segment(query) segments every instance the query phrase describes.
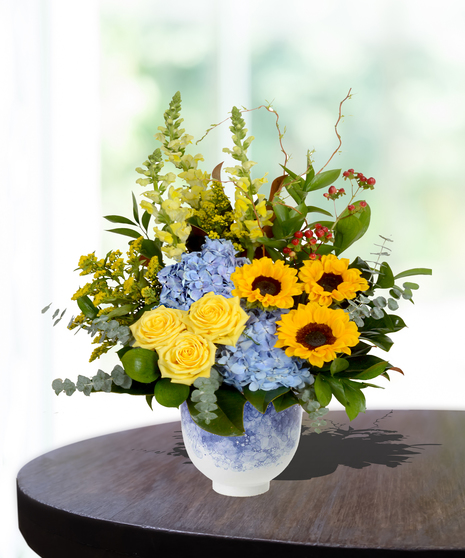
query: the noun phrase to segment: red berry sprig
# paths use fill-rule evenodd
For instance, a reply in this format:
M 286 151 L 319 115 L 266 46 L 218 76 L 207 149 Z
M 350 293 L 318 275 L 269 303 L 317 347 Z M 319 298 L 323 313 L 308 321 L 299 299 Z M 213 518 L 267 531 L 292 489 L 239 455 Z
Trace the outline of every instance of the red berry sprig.
M 329 187 L 328 192 L 323 194 L 324 197 L 329 200 L 335 200 L 342 196 L 343 195 L 345 195 L 345 191 L 344 188 L 338 189 L 333 185 Z
M 376 182 L 375 178 L 371 177 L 367 179 L 362 172 L 355 173 L 354 169 L 350 169 L 343 172 L 344 179 L 348 179 L 352 180 L 355 179 L 359 187 L 363 189 L 373 189 Z

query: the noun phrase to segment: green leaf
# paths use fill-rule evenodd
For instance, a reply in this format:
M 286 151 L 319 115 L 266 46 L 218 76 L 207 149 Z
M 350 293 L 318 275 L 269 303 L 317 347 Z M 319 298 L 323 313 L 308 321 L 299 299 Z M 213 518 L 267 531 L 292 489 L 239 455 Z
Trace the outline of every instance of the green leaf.
M 347 399 L 345 395 L 344 385 L 342 379 L 338 378 L 330 377 L 325 377 L 326 380 L 330 385 L 332 393 L 341 404 L 345 407 L 347 403 Z
M 419 285 L 417 283 L 409 282 L 404 282 L 403 285 L 404 288 L 407 289 L 413 290 L 417 290 L 419 289 Z
M 400 299 L 402 294 L 402 291 L 398 288 L 395 287 L 389 291 L 389 294 L 396 299 Z
M 412 268 L 414 269 L 407 270 L 396 275 L 394 278 L 395 279 L 417 275 L 432 275 L 432 269 L 426 268 Z
M 331 362 L 330 369 L 331 375 L 341 372 L 345 370 L 349 367 L 349 361 L 344 358 L 336 358 Z
M 305 182 L 304 187 L 305 190 L 308 191 L 308 187 L 315 175 L 315 172 L 313 166 L 313 165 L 307 163 L 308 169 L 307 171 L 306 178 Z
M 212 419 L 208 425 L 204 420 L 198 418 L 200 412 L 195 408 L 195 404 L 189 397 L 187 400 L 188 409 L 194 422 L 201 428 L 207 431 L 220 436 L 242 436 L 245 431 L 243 424 L 243 409 L 247 399 L 236 389 L 228 389 L 223 387 L 215 392 L 217 399 L 216 403 L 219 408 L 214 411 L 218 418 Z
M 151 410 L 153 411 L 152 403 L 154 396 L 155 395 L 146 395 L 146 401 Z
M 109 318 L 117 317 L 125 315 L 134 310 L 137 308 L 137 305 L 129 304 L 125 304 L 125 305 L 118 307 L 111 311 L 108 315 Z
M 272 403 L 276 411 L 276 412 L 280 412 L 296 404 L 298 404 L 298 400 L 291 390 L 273 400 Z
M 158 403 L 166 407 L 174 407 L 178 408 L 189 397 L 190 391 L 190 387 L 184 384 L 174 383 L 168 377 L 157 381 L 155 385 L 154 395 Z
M 250 390 L 248 386 L 245 386 L 243 391 L 245 397 L 260 413 L 264 414 L 270 402 L 286 393 L 290 391 L 290 388 L 282 387 L 272 390 L 268 391 L 262 390 L 258 390 L 254 391 Z
M 295 180 L 302 180 L 301 177 L 296 174 L 289 169 L 284 166 L 285 165 L 280 164 L 280 165 L 291 178 Z
M 315 393 L 318 401 L 322 407 L 326 407 L 330 402 L 332 398 L 332 391 L 331 386 L 324 374 L 320 373 L 316 375 L 314 385 Z
M 344 387 L 344 391 L 347 401 L 346 407 L 346 412 L 350 420 L 355 419 L 360 412 L 365 413 L 366 409 L 366 400 L 364 395 L 360 388 L 356 383 L 349 380 L 345 380 Z
M 117 351 L 117 354 L 120 360 L 122 360 L 121 359 L 125 353 L 132 349 L 133 348 L 129 346 L 125 346 L 123 347 Z
M 309 223 L 308 228 L 310 229 L 314 229 L 316 225 L 316 224 L 320 223 L 319 224 L 324 227 L 325 226 L 329 228 L 327 229 L 331 229 L 333 225 L 333 222 L 331 221 L 326 221 L 320 220 L 322 221 L 315 221 L 311 223 Z
M 138 239 L 141 235 L 140 233 L 131 229 L 125 228 L 115 228 L 117 229 L 113 229 L 107 230 L 107 232 L 111 232 L 122 235 L 131 237 L 135 239 Z
M 133 212 L 133 215 L 135 220 L 139 225 L 140 223 L 139 217 L 138 206 L 134 193 L 132 193 Z
M 116 215 L 108 215 L 103 218 L 113 223 L 126 224 L 136 226 L 138 225 L 131 220 L 125 217 Z
M 341 172 L 341 168 L 336 170 L 331 170 L 316 174 L 310 182 L 306 188 L 309 192 L 321 189 L 331 185 L 337 180 Z
M 160 264 L 163 260 L 163 256 L 159 244 L 160 241 L 158 240 L 143 239 L 141 247 L 141 254 L 147 258 L 151 258 L 155 256 L 157 257 Z
M 265 249 L 268 254 L 273 261 L 282 260 L 284 259 L 282 252 L 276 249 L 266 245 Z
M 273 210 L 279 223 L 282 225 L 285 221 L 289 219 L 289 211 L 287 207 L 278 202 L 277 202 L 273 204 Z
M 394 278 L 393 273 L 390 267 L 387 262 L 383 262 L 380 267 L 378 278 L 376 283 L 375 288 L 390 288 L 394 286 Z
M 301 229 L 306 217 L 307 210 L 307 206 L 303 203 L 295 207 L 296 211 L 292 210 L 289 210 L 289 213 L 292 217 L 281 223 L 282 228 L 283 232 L 283 236 L 288 236 Z
M 361 355 L 366 355 L 372 348 L 372 346 L 367 344 L 360 341 L 355 347 L 351 349 L 351 354 L 348 358 L 352 361 L 354 356 L 355 357 Z
M 132 348 L 131 350 L 124 353 L 121 359 L 124 368 L 127 375 L 131 377 L 132 379 L 142 383 L 150 383 L 157 379 L 160 375 L 157 365 L 158 357 L 156 352 L 148 349 L 140 348 Z
M 385 360 L 377 356 L 373 355 L 361 355 L 354 357 L 347 357 L 349 361 L 349 367 L 344 371 L 334 378 L 349 378 L 354 377 L 358 374 L 365 371 L 368 368 L 377 364 L 381 362 L 385 362 Z
M 272 228 L 273 236 L 276 238 L 281 238 L 284 236 L 283 233 L 282 227 L 278 219 L 276 219 L 273 224 Z
M 335 252 L 337 256 L 362 237 L 369 227 L 371 215 L 371 210 L 368 204 L 362 211 L 351 214 L 346 208 L 342 213 L 335 227 L 335 240 L 334 244 Z M 353 203 L 357 209 L 360 207 L 360 201 Z
M 362 332 L 360 337 L 366 339 L 385 351 L 389 351 L 393 344 L 393 341 L 387 335 L 379 333 L 366 332 Z
M 77 303 L 82 313 L 88 318 L 92 320 L 97 317 L 98 309 L 93 303 L 88 296 L 82 296 L 77 299 Z
M 266 246 L 272 247 L 274 248 L 281 249 L 285 247 L 288 243 L 286 240 L 277 240 L 273 238 L 273 239 L 266 237 L 258 237 L 255 241 Z
M 382 361 L 369 367 L 352 378 L 359 380 L 369 380 L 374 378 L 384 373 L 385 370 L 388 365 L 388 361 Z
M 326 215 L 330 217 L 333 217 L 332 213 L 328 212 L 328 211 L 318 207 L 314 206 L 307 206 L 307 213 L 320 213 Z
M 363 328 L 361 328 L 363 332 L 372 332 L 385 334 L 397 332 L 406 327 L 406 325 L 402 318 L 393 314 L 388 314 L 384 311 L 384 318 L 376 320 L 372 318 L 368 318 L 364 319 L 364 324 Z
M 141 220 L 143 228 L 147 231 L 148 230 L 148 226 L 151 218 L 151 214 L 146 211 L 145 210 L 143 214 Z

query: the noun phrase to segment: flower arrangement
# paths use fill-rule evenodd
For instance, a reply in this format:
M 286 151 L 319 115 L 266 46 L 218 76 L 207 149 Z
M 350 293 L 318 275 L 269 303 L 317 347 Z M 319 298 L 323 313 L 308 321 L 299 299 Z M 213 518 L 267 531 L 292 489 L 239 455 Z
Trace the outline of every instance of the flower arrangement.
M 144 190 L 140 210 L 133 193 L 133 217 L 105 216 L 109 222 L 121 225 L 111 231 L 131 238 L 126 258 L 116 249 L 99 260 L 94 253 L 80 257 L 80 274 L 91 279 L 73 295 L 81 312 L 69 322 L 69 329 L 83 329 L 93 337 L 92 361 L 116 346 L 120 362 L 109 375 L 100 370 L 91 378 L 80 375 L 76 381 L 56 379 L 52 385 L 56 393 L 81 391 L 86 395 L 99 391 L 144 395 L 151 408 L 153 399 L 168 407 L 178 407 L 185 402 L 195 423 L 205 430 L 224 436 L 243 435 L 242 415 L 246 400 L 262 413 L 272 404 L 277 412 L 298 404 L 313 418 L 312 425 L 318 433 L 333 395 L 344 407 L 350 420 L 366 410 L 364 391 L 377 376 L 389 380 L 388 370 L 403 372 L 385 359 L 370 353 L 375 347 L 387 352 L 393 344 L 389 335 L 405 327 L 404 321 L 394 313 L 401 298 L 411 302 L 417 283 L 398 281 L 413 275 L 432 273 L 428 268 L 411 269 L 395 275 L 383 257 L 390 255 L 386 237 L 374 263 L 358 257 L 352 261 L 340 255 L 367 232 L 372 211 L 363 197 L 377 182 L 350 168 L 341 174 L 347 188 L 335 186 L 342 170 L 324 170 L 343 142 L 337 130 L 343 105 L 350 93 L 341 103 L 335 129 L 339 144 L 324 167 L 316 173 L 310 151 L 302 174 L 289 170 L 276 111 L 269 105 L 262 107 L 275 115 L 281 149 L 284 155 L 283 174 L 273 181 L 268 197 L 258 191 L 268 179 L 251 177 L 252 162 L 246 155 L 254 137 L 248 137 L 241 111 L 234 106 L 230 115 L 233 149 L 224 149 L 238 164 L 224 170 L 230 178 L 222 180 L 220 164 L 210 174 L 198 168 L 203 156 L 186 152 L 193 139 L 181 126 L 181 95 L 176 92 L 155 137 L 161 144 L 136 171 L 143 176 L 136 181 Z M 330 202 L 333 212 L 306 202 L 316 203 L 320 195 Z M 223 188 L 227 181 L 235 186 L 234 202 L 229 200 Z M 162 175 L 164 164 L 170 164 L 171 170 Z M 315 214 L 326 218 L 317 222 Z

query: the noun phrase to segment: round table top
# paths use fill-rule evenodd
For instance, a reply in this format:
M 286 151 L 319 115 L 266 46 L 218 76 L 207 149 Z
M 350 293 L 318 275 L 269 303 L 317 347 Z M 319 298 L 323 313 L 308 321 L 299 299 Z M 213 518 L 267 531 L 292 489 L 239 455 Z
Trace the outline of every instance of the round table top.
M 179 421 L 105 435 L 60 448 L 37 458 L 23 467 L 18 475 L 18 504 L 20 529 L 29 545 L 44 558 L 150 557 L 184 553 L 190 558 L 228 556 L 260 557 L 284 554 L 287 558 L 309 556 L 412 556 L 465 555 L 465 411 L 396 411 L 367 411 L 350 423 L 344 412 L 332 411 L 325 417 L 328 423 L 321 435 L 314 433 L 305 418 L 299 448 L 293 462 L 271 485 L 270 492 L 255 497 L 235 498 L 220 495 L 211 490 L 211 482 L 194 468 L 185 451 Z

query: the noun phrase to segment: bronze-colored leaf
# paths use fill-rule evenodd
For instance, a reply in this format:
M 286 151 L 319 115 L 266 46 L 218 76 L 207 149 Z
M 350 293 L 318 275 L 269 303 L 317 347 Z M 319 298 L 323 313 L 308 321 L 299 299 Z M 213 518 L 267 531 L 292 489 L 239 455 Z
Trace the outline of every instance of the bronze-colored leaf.
M 403 375 L 404 375 L 403 371 L 399 368 L 397 367 L 391 367 L 386 370 L 393 370 L 399 372 Z
M 269 203 L 270 201 L 271 203 L 275 195 L 279 195 L 280 192 L 282 188 L 282 183 L 287 176 L 288 175 L 281 175 L 273 180 L 270 191 Z
M 222 166 L 224 162 L 222 162 L 216 166 L 213 170 L 211 175 L 213 180 L 220 182 L 221 182 L 221 172 Z

